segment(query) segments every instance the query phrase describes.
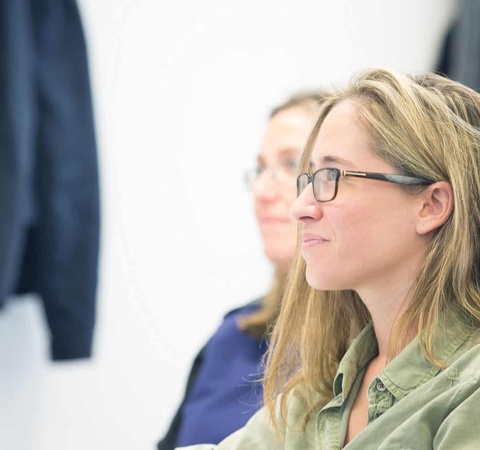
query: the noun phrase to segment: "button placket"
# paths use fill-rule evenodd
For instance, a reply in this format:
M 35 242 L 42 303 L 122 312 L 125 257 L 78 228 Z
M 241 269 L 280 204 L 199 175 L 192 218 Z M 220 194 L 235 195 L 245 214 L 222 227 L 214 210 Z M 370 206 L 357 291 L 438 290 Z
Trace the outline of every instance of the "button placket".
M 375 420 L 391 407 L 393 403 L 393 399 L 392 395 L 384 384 L 381 380 L 377 378 L 371 384 L 368 391 L 369 408 L 368 411 L 368 421 L 369 423 Z

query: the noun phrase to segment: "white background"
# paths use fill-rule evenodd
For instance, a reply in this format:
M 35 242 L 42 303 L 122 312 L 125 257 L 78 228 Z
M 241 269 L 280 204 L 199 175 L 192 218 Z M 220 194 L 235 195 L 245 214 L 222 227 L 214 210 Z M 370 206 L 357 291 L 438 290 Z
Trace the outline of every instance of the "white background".
M 0 450 L 49 450 L 152 449 L 163 433 L 181 397 L 192 357 L 221 320 L 222 313 L 263 293 L 268 285 L 271 269 L 263 256 L 252 213 L 251 200 L 242 183 L 242 172 L 254 162 L 269 109 L 297 89 L 343 85 L 353 71 L 375 64 L 405 71 L 430 70 L 435 64 L 443 35 L 456 7 L 454 0 L 333 0 L 327 1 L 241 0 L 165 1 L 155 0 L 79 0 L 88 43 L 97 128 L 102 189 L 102 243 L 97 330 L 93 360 L 54 364 L 48 360 L 46 328 L 38 301 L 32 297 L 12 302 L 0 315 Z

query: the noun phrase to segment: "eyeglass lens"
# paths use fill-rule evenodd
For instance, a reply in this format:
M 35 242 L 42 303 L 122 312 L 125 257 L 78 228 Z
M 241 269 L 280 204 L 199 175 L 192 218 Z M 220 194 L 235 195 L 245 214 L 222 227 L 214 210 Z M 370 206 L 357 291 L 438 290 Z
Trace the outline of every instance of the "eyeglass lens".
M 268 173 L 268 175 L 273 181 L 279 185 L 284 186 L 293 187 L 295 183 L 296 176 L 297 174 L 296 167 L 290 163 L 284 163 L 274 166 L 268 166 L 266 167 L 258 166 L 252 169 L 246 173 L 245 179 L 248 187 L 251 189 L 261 176 Z
M 312 174 L 302 173 L 297 179 L 297 195 L 300 195 L 305 189 L 311 181 L 315 199 L 323 202 L 328 201 L 335 197 L 336 183 L 337 183 L 338 175 L 336 171 L 329 169 L 321 169 Z

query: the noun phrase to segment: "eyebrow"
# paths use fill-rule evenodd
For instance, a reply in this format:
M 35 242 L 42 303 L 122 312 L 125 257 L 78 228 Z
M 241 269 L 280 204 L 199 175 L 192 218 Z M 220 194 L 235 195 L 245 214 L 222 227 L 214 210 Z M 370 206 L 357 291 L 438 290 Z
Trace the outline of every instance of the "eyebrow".
M 301 154 L 301 149 L 291 146 L 287 147 L 285 147 L 280 150 L 279 151 L 279 156 L 281 157 L 294 155 L 298 153 L 300 158 Z M 259 162 L 263 162 L 263 158 L 261 154 L 260 153 L 257 157 L 257 161 Z
M 331 155 L 327 155 L 321 158 L 321 164 L 324 165 L 328 165 L 332 163 L 338 164 L 346 166 L 353 166 L 352 162 L 346 159 Z M 317 167 L 316 166 L 313 162 L 314 161 L 310 161 L 310 165 L 313 167 Z

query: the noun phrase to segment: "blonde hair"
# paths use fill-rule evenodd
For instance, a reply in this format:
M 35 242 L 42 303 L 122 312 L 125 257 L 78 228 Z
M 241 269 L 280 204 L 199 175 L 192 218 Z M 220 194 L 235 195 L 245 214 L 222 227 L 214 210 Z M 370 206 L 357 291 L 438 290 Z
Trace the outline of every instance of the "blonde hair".
M 324 103 L 318 120 L 309 139 L 303 158 L 303 167 L 307 169 L 315 140 L 324 119 L 336 104 L 348 100 L 355 105 L 359 118 L 370 133 L 373 151 L 396 168 L 402 174 L 424 178 L 434 181 L 447 181 L 452 185 L 454 194 L 454 209 L 448 221 L 438 230 L 433 238 L 411 293 L 394 323 L 390 338 L 390 359 L 404 349 L 406 329 L 420 337 L 421 350 L 431 362 L 439 367 L 432 345 L 436 325 L 442 311 L 458 310 L 465 326 L 478 326 L 480 322 L 479 260 L 480 234 L 480 94 L 458 83 L 434 74 L 404 75 L 381 69 L 369 69 L 355 76 L 346 89 L 333 93 Z M 269 408 L 275 424 L 274 408 L 279 395 L 283 392 L 281 403 L 282 419 L 286 420 L 287 394 L 300 384 L 312 395 L 304 394 L 307 404 L 304 425 L 314 410 L 326 403 L 333 397 L 333 381 L 340 361 L 353 339 L 372 318 L 355 291 L 316 291 L 308 286 L 305 279 L 305 263 L 298 254 L 292 270 L 269 350 L 264 381 L 264 402 Z
M 279 268 L 276 268 L 274 273 L 273 280 L 269 291 L 261 303 L 260 309 L 249 314 L 239 317 L 238 322 L 239 328 L 252 336 L 260 339 L 266 336 L 272 328 L 276 321 L 279 312 L 281 300 L 284 294 L 286 283 L 286 274 L 282 272 Z M 326 91 L 320 89 L 312 91 L 301 91 L 291 96 L 285 101 L 273 108 L 270 113 L 269 118 L 271 119 L 278 113 L 291 108 L 304 108 L 308 110 L 315 119 L 318 115 L 322 102 L 326 99 L 327 95 Z

